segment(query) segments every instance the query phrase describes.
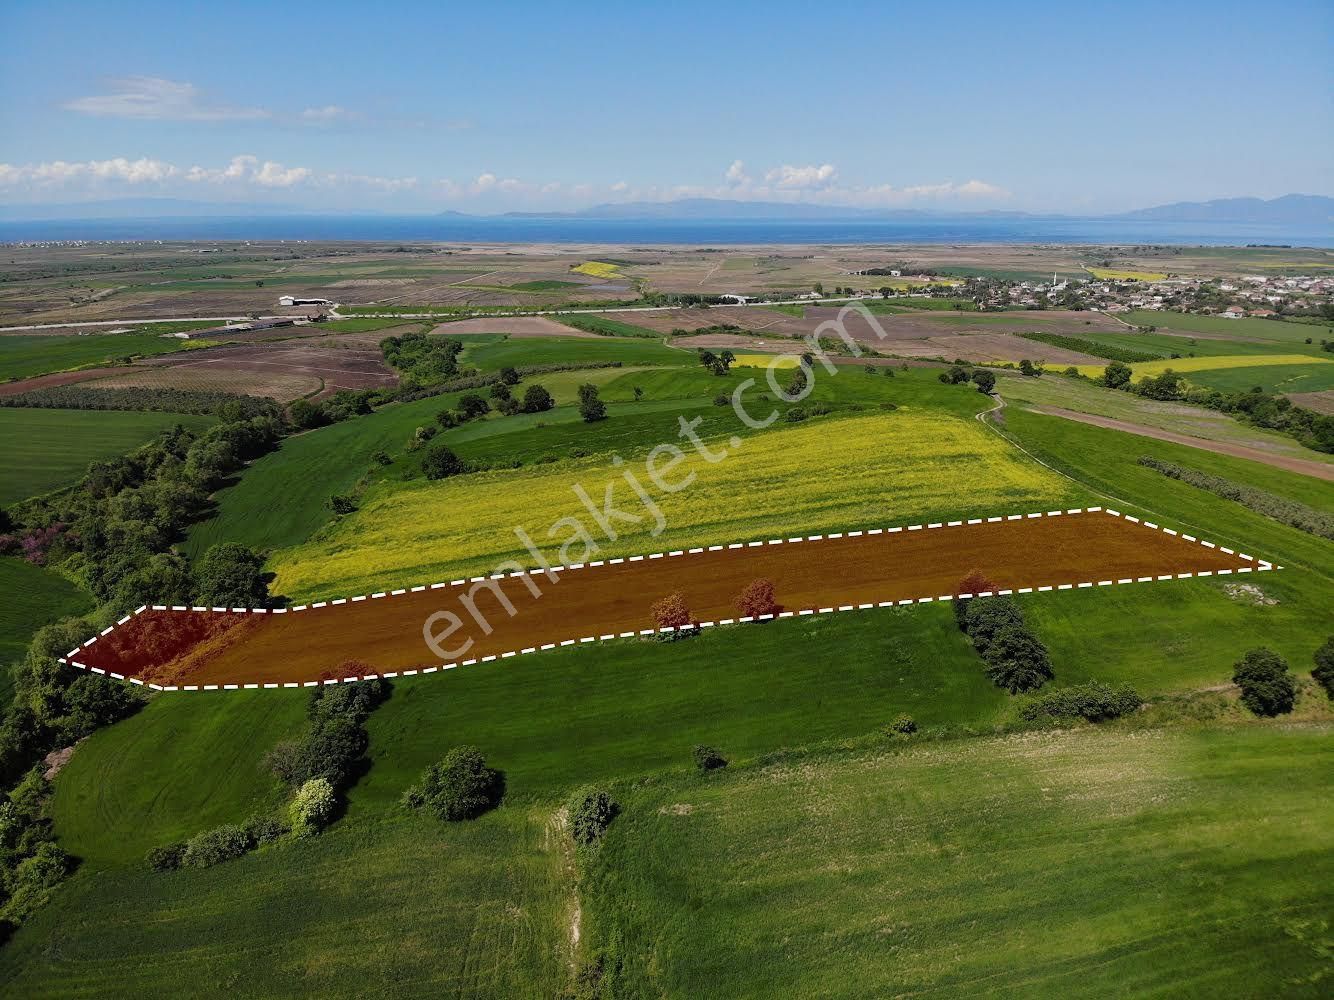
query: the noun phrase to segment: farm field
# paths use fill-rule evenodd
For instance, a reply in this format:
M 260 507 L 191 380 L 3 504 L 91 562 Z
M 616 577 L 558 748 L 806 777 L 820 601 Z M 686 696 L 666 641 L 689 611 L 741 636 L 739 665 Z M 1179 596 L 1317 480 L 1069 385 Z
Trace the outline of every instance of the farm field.
M 127 358 L 178 353 L 208 345 L 206 341 L 187 341 L 146 333 L 76 335 L 10 334 L 0 335 L 0 382 L 71 369 L 117 363 Z
M 1133 326 L 1153 326 L 1185 334 L 1195 333 L 1212 334 L 1297 345 L 1302 343 L 1310 336 L 1318 342 L 1321 337 L 1330 335 L 1328 329 L 1316 325 L 1259 318 L 1245 317 L 1234 319 L 1164 311 L 1133 310 L 1120 315 L 1123 321 Z
M 1271 364 L 1267 361 L 1261 365 L 1232 367 L 1223 369 L 1212 369 L 1191 373 L 1190 380 L 1206 387 L 1226 392 L 1245 392 L 1259 385 L 1265 392 L 1285 394 L 1320 392 L 1334 388 L 1334 363 Z
M 1075 379 L 1052 376 L 1033 378 L 1004 373 L 998 379 L 999 392 L 1009 402 L 1061 408 L 1125 421 L 1145 427 L 1185 434 L 1205 440 L 1234 444 L 1312 462 L 1334 463 L 1334 458 L 1304 447 L 1288 436 L 1244 424 L 1221 412 L 1180 402 L 1150 400 L 1128 392 L 1109 389 Z
M 75 483 L 92 461 L 106 459 L 127 453 L 159 433 L 177 424 L 196 430 L 210 425 L 214 418 L 202 415 L 149 412 L 0 408 L 0 463 L 6 471 L 0 490 L 0 504 L 6 505 Z
M 1262 993 L 1281 980 L 1294 996 L 1317 996 L 1324 962 L 1315 943 L 1329 902 L 1321 886 L 1334 876 L 1331 728 L 1321 725 L 1150 732 L 1044 733 L 872 752 L 819 755 L 636 787 L 617 785 L 624 813 L 590 861 L 583 899 L 590 949 L 616 955 L 614 982 L 618 995 L 845 996 L 938 990 L 1096 997 L 1126 991 L 1190 994 L 1226 983 L 1229 991 Z M 755 863 L 754 844 L 766 844 L 763 866 Z
M 506 366 L 520 367 L 553 364 L 576 364 L 618 361 L 635 365 L 692 365 L 697 363 L 693 354 L 657 343 L 644 341 L 627 341 L 622 338 L 509 338 L 499 341 L 484 339 L 475 341 L 466 335 L 458 338 L 467 346 L 462 361 L 486 371 L 495 371 Z
M 1032 592 L 1177 580 L 1183 577 L 1264 573 L 1272 568 L 1261 556 L 1231 554 L 1102 512 L 1068 510 L 1051 516 L 1011 515 L 997 523 L 942 526 L 770 542 L 757 548 L 701 550 L 575 568 L 548 578 L 539 573 L 482 587 L 425 580 L 413 591 L 327 605 L 296 605 L 283 616 L 222 610 L 148 609 L 83 646 L 73 658 L 74 665 L 163 685 L 274 684 L 336 680 L 433 668 L 448 660 L 447 668 L 586 641 L 653 634 L 657 626 L 649 608 L 668 594 L 681 594 L 696 622 L 730 624 L 737 615 L 736 598 L 753 579 L 769 580 L 780 604 L 779 618 L 932 601 L 953 593 L 970 571 L 982 570 L 1000 591 Z M 455 622 L 435 649 L 426 643 L 419 624 L 443 609 L 454 609 Z M 570 564 L 562 553 L 546 557 L 561 569 Z
M 167 389 L 265 397 L 284 403 L 320 393 L 326 384 L 320 377 L 308 374 L 292 374 L 284 372 L 242 371 L 215 366 L 176 365 L 168 367 L 138 367 L 134 370 L 94 379 L 82 384 L 91 389 L 140 388 Z
M 686 491 L 657 498 L 668 528 L 654 537 L 643 522 L 625 530 L 601 555 L 635 555 L 652 543 L 652 550 L 720 543 L 791 533 L 886 526 L 920 519 L 1078 505 L 1080 491 L 1027 461 L 972 422 L 955 417 L 903 411 L 883 416 L 858 416 L 752 437 L 714 468 L 695 455 L 682 462 L 680 477 L 695 471 L 699 480 Z M 526 554 L 512 531 L 519 524 L 542 543 L 558 536 L 546 532 L 560 517 L 587 514 L 570 487 L 573 482 L 590 482 L 597 494 L 621 477 L 596 460 L 576 460 L 560 470 L 528 469 L 474 475 L 435 483 L 410 483 L 368 494 L 360 509 L 311 542 L 275 553 L 270 561 L 279 591 L 294 597 L 371 591 L 491 570 L 500 561 Z M 474 511 L 466 525 L 443 525 L 433 512 L 442 508 Z M 929 455 L 919 447 L 924 439 L 932 441 Z
M 1161 281 L 1167 278 L 1167 274 L 1159 272 L 1124 270 L 1094 267 L 1090 267 L 1085 270 L 1095 278 L 1103 280 L 1152 282 Z
M 75 616 L 90 610 L 93 602 L 89 595 L 66 579 L 16 557 L 0 557 L 0 592 L 5 595 L 0 605 L 0 702 L 8 703 L 13 687 L 7 666 L 21 659 L 34 632 L 40 627 L 65 617 Z
M 1135 379 L 1146 376 L 1153 377 L 1161 374 L 1169 369 L 1184 374 L 1192 381 L 1209 377 L 1209 373 L 1241 368 L 1250 369 L 1277 366 L 1290 369 L 1298 366 L 1310 372 L 1317 378 L 1327 369 L 1334 373 L 1334 362 L 1300 355 L 1275 353 L 1260 355 L 1253 354 L 1171 358 L 1146 362 L 1137 362 L 1130 365 Z M 1077 365 L 1080 374 L 1093 378 L 1099 377 L 1105 369 L 1104 365 Z

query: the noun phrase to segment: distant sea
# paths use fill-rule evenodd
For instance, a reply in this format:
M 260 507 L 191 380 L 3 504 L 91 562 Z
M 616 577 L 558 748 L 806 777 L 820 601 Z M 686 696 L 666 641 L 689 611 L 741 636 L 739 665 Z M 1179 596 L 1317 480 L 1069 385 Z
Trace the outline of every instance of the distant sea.
M 580 243 L 642 246 L 659 245 L 829 244 L 842 245 L 975 243 L 980 244 L 1142 244 L 1226 246 L 1269 244 L 1334 248 L 1334 229 L 1317 224 L 1299 228 L 1271 225 L 1110 220 L 1094 218 L 1023 218 L 984 216 L 877 221 L 857 220 L 656 220 L 561 218 L 471 218 L 414 216 L 289 216 L 17 221 L 0 221 L 0 242 L 68 240 L 221 240 L 368 241 L 436 241 L 454 243 Z

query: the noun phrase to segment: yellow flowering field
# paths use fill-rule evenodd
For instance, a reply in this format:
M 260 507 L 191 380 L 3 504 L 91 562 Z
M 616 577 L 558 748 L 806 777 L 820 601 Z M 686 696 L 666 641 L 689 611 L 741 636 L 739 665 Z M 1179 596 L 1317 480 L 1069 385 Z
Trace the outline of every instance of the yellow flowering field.
M 642 456 L 627 456 L 626 465 L 614 469 L 604 457 L 469 475 L 436 482 L 417 481 L 388 485 L 366 496 L 359 511 L 332 524 L 308 543 L 275 552 L 268 565 L 277 575 L 272 591 L 303 599 L 349 595 L 489 572 L 507 558 L 534 565 L 513 530 L 521 526 L 553 563 L 584 558 L 582 542 L 560 557 L 557 550 L 574 535 L 569 526 L 550 531 L 561 517 L 577 517 L 602 548 L 592 559 L 727 542 L 1042 509 L 1091 502 L 1076 485 L 1043 468 L 970 419 L 903 408 L 893 413 L 823 419 L 749 437 L 713 465 L 680 440 L 689 457 L 663 475 L 669 486 L 695 474 L 689 487 L 669 495 L 651 484 Z M 617 522 L 618 540 L 610 543 L 572 488 L 577 483 L 600 505 L 610 484 L 615 509 L 643 517 L 639 524 Z M 623 476 L 628 469 L 661 509 L 666 529 L 653 537 L 654 519 Z
M 740 353 L 734 355 L 734 365 L 742 367 L 767 368 L 771 365 L 777 369 L 794 368 L 798 367 L 799 362 L 797 357 L 786 355 L 782 356 L 773 354 Z M 794 349 L 801 350 L 803 345 L 797 344 Z
M 587 261 L 570 269 L 574 272 L 600 278 L 609 278 L 617 276 L 619 272 L 619 266 L 615 264 L 596 261 Z
M 1132 364 L 1133 377 L 1137 379 L 1143 376 L 1154 377 L 1169 369 L 1187 375 L 1193 372 L 1238 368 L 1263 367 L 1279 365 L 1317 365 L 1334 364 L 1334 362 L 1306 355 L 1275 354 L 1271 355 L 1259 354 L 1167 359 Z M 1106 364 L 1075 366 L 1081 374 L 1091 377 L 1101 377 Z

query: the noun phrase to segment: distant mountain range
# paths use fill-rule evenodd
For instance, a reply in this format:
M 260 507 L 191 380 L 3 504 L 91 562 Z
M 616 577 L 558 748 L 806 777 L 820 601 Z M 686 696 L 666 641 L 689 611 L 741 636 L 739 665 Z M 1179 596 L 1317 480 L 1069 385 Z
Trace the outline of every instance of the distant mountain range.
M 984 218 L 1057 220 L 1067 218 L 1176 223 L 1224 223 L 1321 227 L 1334 224 L 1334 197 L 1292 194 L 1268 200 L 1256 198 L 1233 198 L 1199 202 L 1182 202 L 1105 216 L 1074 216 L 994 210 L 968 212 L 915 209 L 871 209 L 803 203 L 696 198 L 657 202 L 607 203 L 569 212 L 512 212 L 488 216 L 449 211 L 419 218 L 486 219 L 529 219 L 773 221 L 856 221 Z M 327 211 L 270 203 L 208 202 L 168 198 L 134 198 L 38 205 L 0 205 L 0 221 L 51 221 L 295 217 L 405 217 L 408 213 Z

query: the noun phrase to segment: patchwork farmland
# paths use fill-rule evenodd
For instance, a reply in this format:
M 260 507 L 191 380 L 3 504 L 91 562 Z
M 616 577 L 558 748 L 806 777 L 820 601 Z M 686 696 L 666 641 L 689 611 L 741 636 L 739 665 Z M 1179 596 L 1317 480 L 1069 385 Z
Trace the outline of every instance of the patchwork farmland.
M 289 292 L 330 298 L 325 322 L 184 339 L 153 334 L 0 333 L 14 377 L 0 389 L 6 481 L 0 574 L 19 598 L 0 626 L 9 673 L 3 814 L 28 832 L 4 840 L 0 988 L 15 995 L 256 995 L 414 995 L 559 996 L 840 995 L 903 991 L 1209 992 L 1220 980 L 1257 994 L 1317 992 L 1328 817 L 1323 782 L 1334 711 L 1318 674 L 1331 619 L 1334 458 L 1280 400 L 1290 377 L 1330 365 L 1314 323 L 1068 308 L 979 308 L 976 272 L 1010 284 L 1111 273 L 1225 275 L 1283 253 L 1090 248 L 439 246 L 310 245 L 230 247 L 203 263 L 172 247 L 125 247 L 99 276 L 63 247 L 44 256 L 88 295 L 62 303 L 48 277 L 0 287 L 0 310 L 55 322 L 260 312 Z M 825 326 L 826 366 L 806 337 L 842 313 L 842 302 L 795 298 L 819 283 L 868 293 L 843 320 L 856 348 Z M 420 803 L 459 768 L 489 785 L 459 814 Z M 1258 712 L 1243 669 L 1268 669 L 1287 706 Z M 794 300 L 700 307 L 698 296 L 730 293 Z M 925 281 L 876 275 L 910 261 Z M 1121 357 L 1131 377 L 1117 386 L 1107 370 Z

